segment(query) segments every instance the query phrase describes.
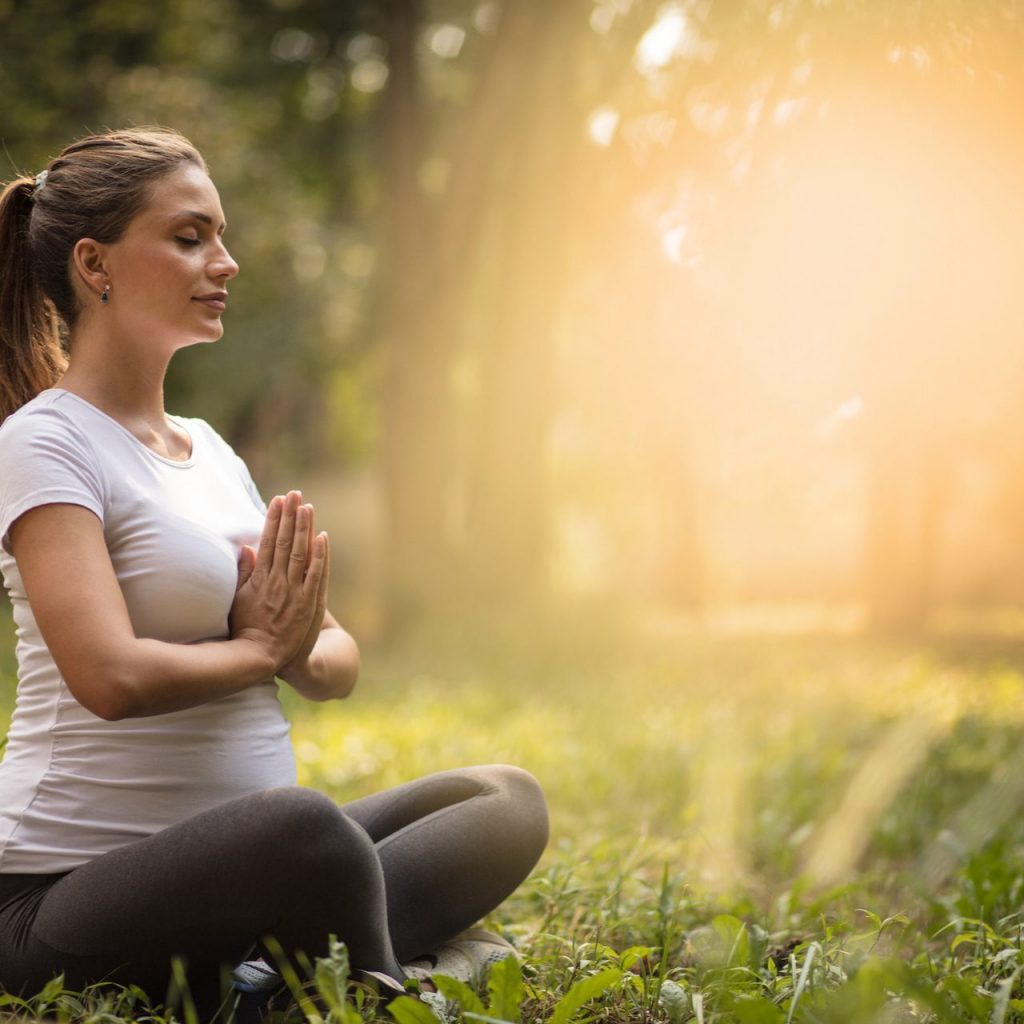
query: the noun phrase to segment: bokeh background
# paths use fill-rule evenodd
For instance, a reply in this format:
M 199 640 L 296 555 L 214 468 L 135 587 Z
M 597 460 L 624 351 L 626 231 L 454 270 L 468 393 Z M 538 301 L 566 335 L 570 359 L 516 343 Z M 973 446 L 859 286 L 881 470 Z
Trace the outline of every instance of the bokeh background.
M 1019 182 L 1024 133 L 1024 17 L 1018 2 L 877 0 L 390 0 L 338 3 L 333 0 L 0 0 L 0 135 L 5 176 L 36 171 L 72 137 L 108 126 L 159 123 L 179 128 L 205 152 L 228 213 L 228 241 L 241 266 L 221 343 L 179 355 L 168 392 L 170 409 L 210 419 L 247 459 L 264 491 L 301 485 L 333 535 L 334 604 L 359 636 L 385 641 L 433 619 L 489 609 L 509 621 L 601 619 L 649 630 L 773 623 L 775 627 L 910 633 L 928 630 L 1014 630 L 1024 595 L 1024 421 L 1021 416 L 1024 206 Z
M 209 419 L 245 458 L 265 495 L 300 486 L 332 535 L 332 606 L 363 651 L 362 677 L 347 701 L 311 706 L 283 687 L 300 780 L 345 801 L 441 768 L 506 760 L 531 770 L 543 782 L 551 810 L 552 842 L 535 875 L 500 911 L 497 922 L 528 957 L 533 999 L 546 1010 L 574 980 L 636 945 L 658 951 L 659 977 L 677 980 L 725 1013 L 715 1020 L 878 1022 L 841 1001 L 942 991 L 968 1008 L 934 1020 L 1024 1020 L 1024 2 L 1018 0 L 0 0 L 0 177 L 37 173 L 71 138 L 109 126 L 167 124 L 187 134 L 204 151 L 223 196 L 228 241 L 241 266 L 220 342 L 179 353 L 168 384 L 168 408 Z M 735 992 L 772 1005 L 761 1015 L 728 1016 L 725 975 L 736 949 L 755 950 Z M 0 607 L 0 732 L 15 701 L 14 625 Z M 601 1020 L 690 1019 L 656 1010 L 660 979 L 637 1011 L 628 985 L 605 1006 Z M 797 989 L 836 991 L 835 1015 L 794 1013 Z M 865 958 L 891 955 L 917 976 L 852 975 Z M 713 920 L 725 952 L 700 952 Z

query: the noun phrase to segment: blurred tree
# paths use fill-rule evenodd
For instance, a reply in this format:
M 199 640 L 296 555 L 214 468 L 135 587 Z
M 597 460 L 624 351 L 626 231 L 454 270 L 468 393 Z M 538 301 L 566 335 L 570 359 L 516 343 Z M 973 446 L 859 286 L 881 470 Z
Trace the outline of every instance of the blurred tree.
M 535 599 L 567 545 L 566 510 L 584 510 L 597 589 L 687 608 L 710 596 L 792 598 L 848 563 L 826 551 L 832 537 L 857 542 L 821 519 L 854 518 L 862 530 L 862 593 L 878 628 L 914 628 L 942 598 L 948 523 L 962 498 L 954 466 L 967 455 L 1004 479 L 1015 471 L 1013 457 L 992 451 L 1002 438 L 1020 438 L 1011 385 L 1021 314 L 1014 287 L 1021 257 L 1009 239 L 1022 218 L 1018 192 L 1022 11 L 1004 0 L 708 3 L 652 0 L 394 0 L 337 4 L 329 0 L 180 0 L 148 7 L 123 0 L 0 2 L 0 133 L 13 163 L 33 170 L 70 137 L 107 124 L 162 122 L 178 126 L 204 149 L 225 199 L 231 244 L 245 271 L 233 285 L 228 341 L 176 361 L 168 396 L 178 410 L 208 416 L 236 443 L 267 487 L 283 484 L 301 466 L 378 461 L 388 517 L 386 595 L 397 624 L 448 597 Z M 823 404 L 850 400 L 862 422 L 843 449 L 814 446 Z M 1019 502 L 1004 485 L 1004 519 L 1012 521 Z

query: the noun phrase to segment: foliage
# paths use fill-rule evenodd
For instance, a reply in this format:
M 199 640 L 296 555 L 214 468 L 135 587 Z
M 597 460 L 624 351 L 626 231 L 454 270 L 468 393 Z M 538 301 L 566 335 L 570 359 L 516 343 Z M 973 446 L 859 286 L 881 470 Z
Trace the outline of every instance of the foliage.
M 208 156 L 228 212 L 230 244 L 244 271 L 233 285 L 225 342 L 175 359 L 167 393 L 176 411 L 208 417 L 245 455 L 264 489 L 293 485 L 304 470 L 374 467 L 373 579 L 358 581 L 380 606 L 375 620 L 400 625 L 452 594 L 469 601 L 561 589 L 690 607 L 708 599 L 864 598 L 877 627 L 919 628 L 937 603 L 1020 599 L 1021 432 L 1016 411 L 1021 207 L 1013 169 L 1019 164 L 1021 10 L 1005 0 L 870 0 L 715 3 L 692 0 L 403 0 L 341 4 L 325 0 L 185 0 L 143 5 L 126 0 L 0 1 L 0 132 L 10 170 L 36 171 L 70 138 L 105 125 L 169 122 L 192 136 Z
M 665 636 L 587 651 L 565 640 L 527 643 L 520 634 L 516 645 L 456 660 L 445 642 L 368 655 L 362 688 L 346 703 L 316 707 L 289 702 L 302 780 L 345 800 L 424 772 L 464 763 L 500 760 L 523 764 L 543 781 L 551 807 L 554 837 L 539 870 L 490 923 L 515 943 L 523 962 L 509 961 L 480 993 L 439 978 L 440 997 L 395 1004 L 393 1013 L 349 978 L 342 947 L 292 980 L 301 1016 L 312 1024 L 362 1019 L 567 1024 L 586 1022 L 832 1024 L 896 1022 L 1024 1021 L 1024 815 L 1005 783 L 1024 734 L 1024 669 L 1016 646 L 936 643 L 925 649 L 840 638 Z M 814 875 L 812 850 L 837 815 L 854 814 L 845 796 L 878 750 L 888 750 L 894 723 L 929 716 L 940 719 L 912 773 L 898 776 L 867 818 L 848 821 L 851 841 L 866 831 L 868 842 L 840 878 Z M 145 1009 L 141 992 L 66 993 L 57 980 L 35 999 L 5 999 L 2 1011 L 11 1024 L 44 1015 L 71 1022 L 166 1019 L 169 1010 Z M 988 829 L 962 813 L 972 805 L 987 808 Z

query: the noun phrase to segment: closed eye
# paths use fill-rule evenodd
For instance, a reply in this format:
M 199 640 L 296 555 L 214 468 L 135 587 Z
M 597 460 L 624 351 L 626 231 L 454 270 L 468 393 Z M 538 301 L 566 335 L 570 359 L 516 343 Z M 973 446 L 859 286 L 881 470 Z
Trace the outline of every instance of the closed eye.
M 196 246 L 200 244 L 200 239 L 180 236 L 175 236 L 176 240 L 181 243 L 188 246 Z

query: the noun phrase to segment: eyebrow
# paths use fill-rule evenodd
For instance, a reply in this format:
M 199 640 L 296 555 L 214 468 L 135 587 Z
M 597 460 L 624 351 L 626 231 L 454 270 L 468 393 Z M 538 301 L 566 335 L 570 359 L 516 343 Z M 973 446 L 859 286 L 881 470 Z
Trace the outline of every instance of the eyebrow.
M 212 226 L 213 224 L 213 218 L 206 214 L 199 211 L 185 210 L 175 215 L 174 219 L 178 219 L 184 217 L 195 219 Z M 219 231 L 223 231 L 226 227 L 226 222 L 220 225 Z

